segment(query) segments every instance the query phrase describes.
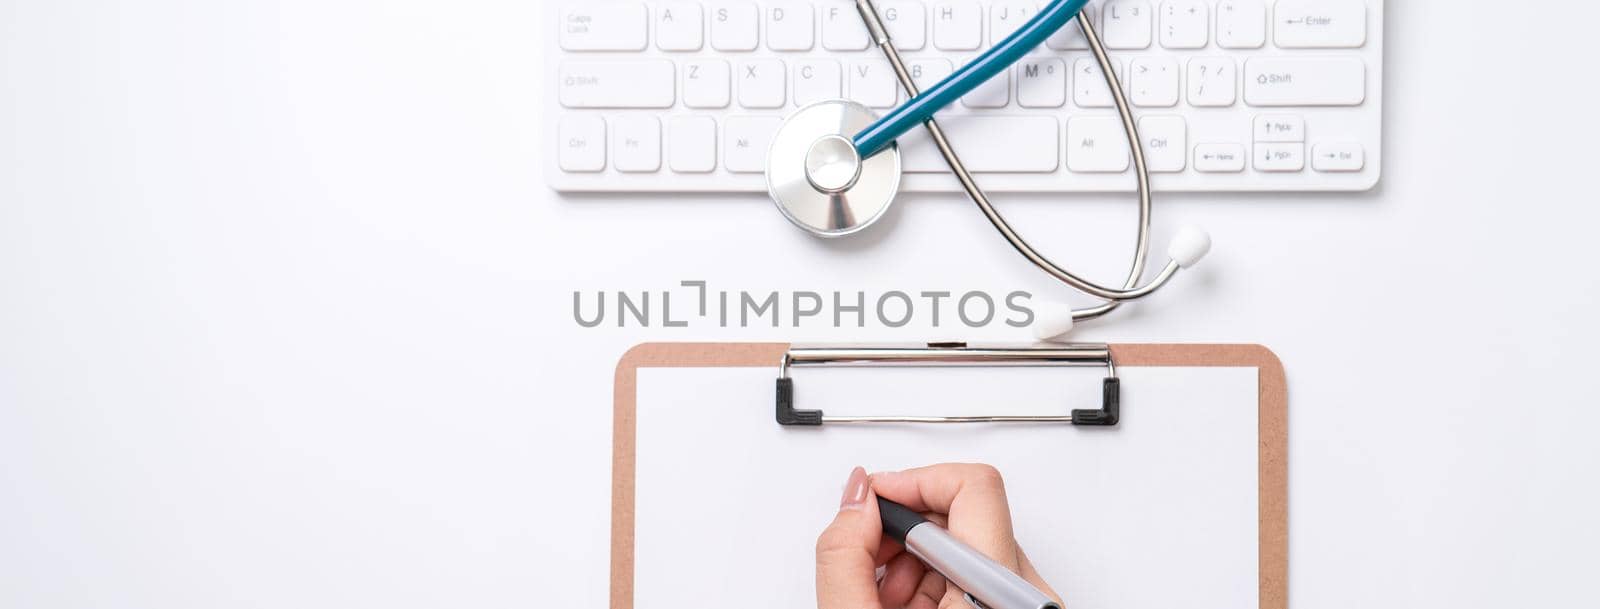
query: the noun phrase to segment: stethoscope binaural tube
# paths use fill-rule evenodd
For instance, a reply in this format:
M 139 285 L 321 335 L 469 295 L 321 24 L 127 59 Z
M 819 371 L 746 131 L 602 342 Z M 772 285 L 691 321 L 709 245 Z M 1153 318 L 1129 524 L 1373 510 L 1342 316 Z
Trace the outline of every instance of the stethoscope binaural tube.
M 966 69 L 956 72 L 931 88 L 927 94 L 920 93 L 888 35 L 871 0 L 857 0 L 857 6 L 876 45 L 882 49 L 911 100 L 856 136 L 859 154 L 864 140 L 871 146 L 876 140 L 873 134 L 894 132 L 902 124 L 897 117 L 920 116 L 936 146 L 969 196 L 995 228 L 1024 257 L 1051 276 L 1087 294 L 1108 301 L 1099 306 L 1071 311 L 1073 320 L 1083 320 L 1095 318 L 1114 310 L 1120 302 L 1140 298 L 1164 286 L 1179 269 L 1196 263 L 1209 250 L 1209 237 L 1195 229 L 1182 230 L 1169 248 L 1170 261 L 1155 278 L 1143 286 L 1138 285 L 1148 253 L 1151 204 L 1148 172 L 1135 122 L 1123 91 L 1095 29 L 1085 18 L 1077 21 L 1111 91 L 1134 158 L 1139 202 L 1138 236 L 1135 256 L 1123 289 L 1110 288 L 1081 277 L 1056 265 L 1032 247 L 1017 233 L 994 207 L 960 159 L 929 110 L 943 106 L 922 105 L 915 111 L 907 110 L 936 91 L 950 91 L 958 77 L 971 74 Z M 1056 0 L 1001 43 L 972 63 L 985 62 L 991 70 L 1003 56 L 1014 60 L 1040 43 L 1068 20 L 1077 15 L 1084 2 L 1076 0 Z M 1027 37 L 1032 45 L 1022 46 L 1013 43 Z
M 1064 334 L 1078 320 L 1094 319 L 1116 309 L 1122 301 L 1140 298 L 1161 288 L 1181 269 L 1195 264 L 1209 250 L 1210 238 L 1197 229 L 1182 229 L 1167 250 L 1171 259 L 1152 281 L 1139 286 L 1149 248 L 1151 201 L 1149 176 L 1138 132 L 1129 104 L 1096 31 L 1086 18 L 1077 21 L 1111 91 L 1134 161 L 1139 201 L 1138 239 L 1128 277 L 1121 289 L 1104 286 L 1065 270 L 1032 248 L 996 210 L 952 147 L 933 113 L 1009 66 L 1076 16 L 1085 0 L 1055 0 L 991 50 L 930 88 L 927 93 L 919 92 L 871 0 L 855 0 L 873 42 L 881 49 L 910 100 L 881 119 L 860 103 L 837 100 L 813 103 L 790 115 L 774 135 L 768 155 L 766 176 L 769 193 L 781 212 L 795 225 L 821 238 L 852 234 L 875 222 L 891 204 L 900 178 L 899 152 L 894 140 L 921 122 L 969 197 L 1001 235 L 1027 260 L 1056 279 L 1105 302 L 1089 308 L 1047 307 L 1034 323 L 1035 335 L 1048 339 Z

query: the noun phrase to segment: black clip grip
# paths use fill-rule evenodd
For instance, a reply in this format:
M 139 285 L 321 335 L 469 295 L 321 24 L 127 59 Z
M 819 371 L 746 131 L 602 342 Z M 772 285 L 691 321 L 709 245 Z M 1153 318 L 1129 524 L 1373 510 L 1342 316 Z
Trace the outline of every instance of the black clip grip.
M 776 379 L 776 419 L 778 424 L 786 426 L 820 426 L 822 422 L 822 410 L 798 410 L 794 408 L 794 397 L 793 380 L 787 377 Z
M 1120 416 L 1120 385 L 1119 380 L 1116 376 L 1103 379 L 1102 409 L 1072 409 L 1072 423 L 1076 425 L 1099 426 L 1114 426 L 1118 423 Z

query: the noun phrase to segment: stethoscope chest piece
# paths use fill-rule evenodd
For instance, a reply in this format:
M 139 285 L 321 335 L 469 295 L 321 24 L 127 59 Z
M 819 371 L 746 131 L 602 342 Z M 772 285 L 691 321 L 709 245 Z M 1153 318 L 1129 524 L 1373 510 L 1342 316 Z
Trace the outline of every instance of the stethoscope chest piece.
M 817 236 L 832 237 L 854 233 L 873 223 L 887 211 L 897 192 L 901 176 L 899 150 L 893 146 L 869 158 L 860 158 L 852 141 L 853 136 L 876 121 L 878 115 L 859 103 L 843 100 L 828 100 L 803 107 L 787 118 L 774 136 L 767 158 L 766 177 L 770 195 L 784 216 L 797 226 Z

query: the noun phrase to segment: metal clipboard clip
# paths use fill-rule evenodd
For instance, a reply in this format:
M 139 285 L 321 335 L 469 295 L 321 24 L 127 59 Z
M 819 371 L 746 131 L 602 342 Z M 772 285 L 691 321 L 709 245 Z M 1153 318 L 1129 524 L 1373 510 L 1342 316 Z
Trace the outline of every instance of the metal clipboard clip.
M 829 423 L 1061 423 L 1090 426 L 1115 426 L 1120 416 L 1120 387 L 1110 349 L 1106 344 L 1080 344 L 1005 346 L 970 346 L 962 341 L 909 346 L 791 347 L 781 359 L 776 382 L 776 421 L 782 426 L 818 426 Z M 1108 371 L 1102 385 L 1102 403 L 1099 409 L 1072 409 L 1068 415 L 904 416 L 827 416 L 821 410 L 796 410 L 793 381 L 789 375 L 790 368 L 833 366 L 890 366 L 1069 367 L 1102 366 Z

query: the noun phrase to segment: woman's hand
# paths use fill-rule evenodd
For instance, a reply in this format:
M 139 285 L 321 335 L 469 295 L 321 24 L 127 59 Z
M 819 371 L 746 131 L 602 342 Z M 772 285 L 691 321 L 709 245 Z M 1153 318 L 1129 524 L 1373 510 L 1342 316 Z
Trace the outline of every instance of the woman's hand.
M 868 476 L 861 467 L 853 470 L 848 480 L 837 516 L 817 540 L 817 592 L 819 609 L 948 609 L 968 607 L 963 592 L 904 551 L 898 543 L 883 537 L 876 497 L 880 495 L 919 512 L 948 529 L 957 538 L 1014 571 L 1059 602 L 1059 597 L 1039 576 L 1015 540 L 1002 478 L 995 468 L 980 464 L 943 464 Z M 886 566 L 882 579 L 875 577 L 878 566 Z

